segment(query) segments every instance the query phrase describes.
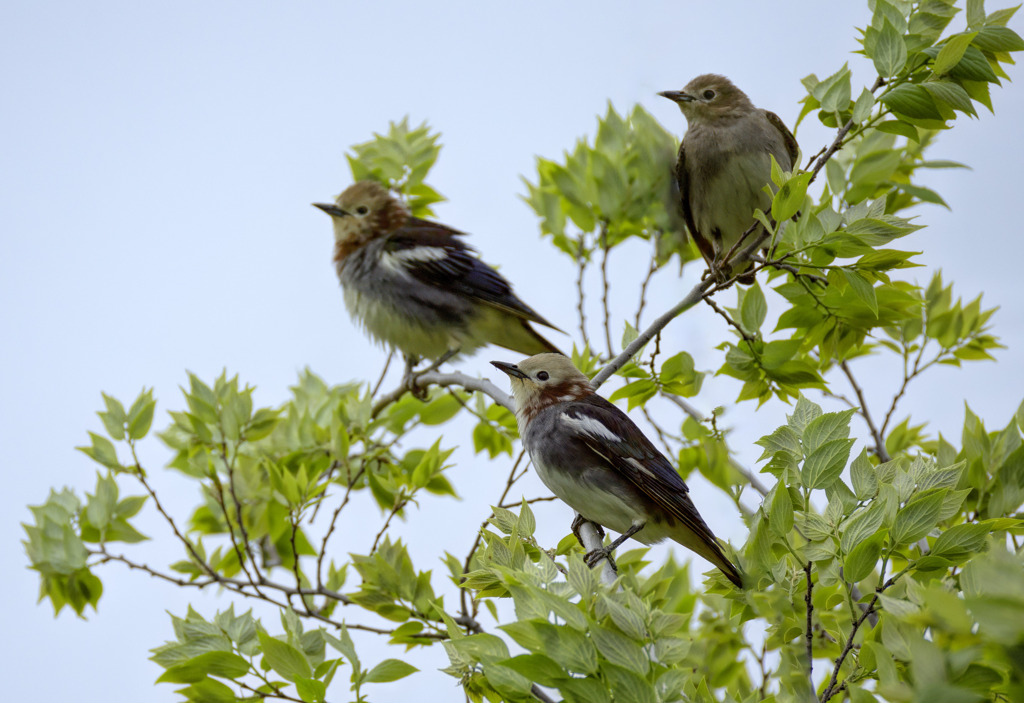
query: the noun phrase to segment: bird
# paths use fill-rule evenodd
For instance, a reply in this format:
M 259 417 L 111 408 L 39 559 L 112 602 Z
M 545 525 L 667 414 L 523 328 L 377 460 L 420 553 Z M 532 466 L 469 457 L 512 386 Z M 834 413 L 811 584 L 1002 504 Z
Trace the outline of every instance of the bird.
M 770 156 L 774 157 L 782 171 L 791 171 L 798 162 L 798 145 L 792 133 L 775 113 L 755 107 L 746 94 L 723 75 L 705 74 L 692 79 L 682 90 L 663 91 L 657 94 L 676 103 L 687 120 L 688 128 L 680 144 L 675 172 L 679 204 L 685 222 L 710 270 L 724 280 L 731 277 L 732 271 L 726 258 L 731 249 L 756 222 L 753 214 L 756 208 L 768 212 L 773 198 L 764 189 L 771 181 Z M 742 273 L 752 265 L 745 261 L 739 268 L 739 283 L 750 284 L 755 279 L 752 273 Z M 764 225 L 758 225 L 743 241 L 745 245 L 753 242 L 764 233 Z
M 374 340 L 403 353 L 413 363 L 422 357 L 435 360 L 435 366 L 457 354 L 470 354 L 488 343 L 524 354 L 559 351 L 532 327 L 531 321 L 560 331 L 515 295 L 508 280 L 477 257 L 474 250 L 460 239 L 464 233 L 446 225 L 412 216 L 404 203 L 381 184 L 364 179 L 348 187 L 331 203 L 312 203 L 332 218 L 335 242 L 333 258 L 348 312 Z
M 670 463 L 624 412 L 595 392 L 589 378 L 577 369 L 567 356 L 541 352 L 516 364 L 494 360 L 490 363 L 510 378 L 520 436 L 542 482 L 581 517 L 621 534 L 608 546 L 588 553 L 585 558 L 591 567 L 631 537 L 647 545 L 669 538 L 712 562 L 736 587 L 744 587 L 740 572 L 729 560 L 689 496 L 689 488 Z

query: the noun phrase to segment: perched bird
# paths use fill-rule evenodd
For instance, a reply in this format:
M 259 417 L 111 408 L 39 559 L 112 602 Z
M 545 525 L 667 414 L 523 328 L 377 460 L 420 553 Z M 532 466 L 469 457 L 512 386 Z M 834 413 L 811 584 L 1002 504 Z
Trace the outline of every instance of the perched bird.
M 474 251 L 459 238 L 463 233 L 442 224 L 413 217 L 403 203 L 377 182 L 359 181 L 340 194 L 334 204 L 313 203 L 332 217 L 335 239 L 334 261 L 348 311 L 375 340 L 400 351 L 408 358 L 446 359 L 457 353 L 470 353 L 489 343 L 525 354 L 559 351 L 529 325 L 534 322 L 555 328 L 514 294 L 508 281 L 477 257 Z
M 649 545 L 668 537 L 700 555 L 718 567 L 731 582 L 742 589 L 742 576 L 724 553 L 688 495 L 688 487 L 672 466 L 622 410 L 595 393 L 589 380 L 566 356 L 543 352 L 517 364 L 495 361 L 490 363 L 510 376 L 520 435 L 538 473 L 544 484 L 585 519 L 621 533 L 609 546 L 587 554 L 589 565 L 608 555 L 630 536 Z
M 798 159 L 798 148 L 795 138 L 776 114 L 755 107 L 746 95 L 725 76 L 706 74 L 694 78 L 683 90 L 658 93 L 679 105 L 689 125 L 679 149 L 675 174 L 683 219 L 713 273 L 721 267 L 726 279 L 732 274 L 725 256 L 756 221 L 753 215 L 755 209 L 769 210 L 772 198 L 764 189 L 771 181 L 770 156 L 774 156 L 782 171 L 792 171 Z M 739 248 L 754 242 L 765 230 L 758 224 Z M 739 277 L 740 283 L 753 283 L 753 274 Z M 746 261 L 739 271 L 751 267 Z

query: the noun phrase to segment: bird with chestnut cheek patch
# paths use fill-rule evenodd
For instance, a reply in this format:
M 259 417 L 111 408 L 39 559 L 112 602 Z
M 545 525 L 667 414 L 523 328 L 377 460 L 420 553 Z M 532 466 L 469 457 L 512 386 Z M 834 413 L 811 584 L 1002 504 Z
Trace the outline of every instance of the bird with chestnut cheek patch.
M 584 518 L 621 534 L 609 546 L 587 553 L 586 560 L 591 567 L 631 537 L 647 545 L 670 538 L 713 563 L 735 587 L 743 587 L 742 575 L 727 557 L 688 495 L 688 488 L 674 468 L 623 411 L 595 393 L 587 376 L 580 372 L 566 356 L 544 352 L 516 364 L 497 361 L 490 362 L 510 377 L 520 435 L 542 481 L 554 494 Z
M 377 182 L 359 181 L 342 192 L 333 204 L 313 203 L 332 218 L 335 239 L 334 262 L 349 313 L 375 340 L 404 353 L 410 365 L 423 356 L 440 362 L 459 353 L 468 354 L 489 343 L 525 354 L 559 350 L 531 327 L 531 321 L 557 329 L 516 296 L 507 280 L 476 256 L 474 250 L 459 239 L 464 233 L 443 224 L 411 216 L 405 204 Z

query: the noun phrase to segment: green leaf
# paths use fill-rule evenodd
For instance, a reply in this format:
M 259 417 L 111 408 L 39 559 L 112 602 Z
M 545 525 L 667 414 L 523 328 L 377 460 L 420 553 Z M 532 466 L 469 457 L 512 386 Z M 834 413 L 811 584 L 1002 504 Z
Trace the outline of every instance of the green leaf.
M 802 435 L 803 450 L 808 456 L 824 444 L 835 439 L 846 439 L 849 435 L 851 417 L 856 412 L 855 408 L 844 411 L 824 414 L 809 422 Z
M 881 532 L 873 535 L 852 549 L 843 562 L 843 575 L 846 582 L 855 583 L 862 580 L 871 574 L 877 564 L 885 539 L 885 533 Z
M 295 682 L 296 689 L 301 699 L 309 703 L 324 703 L 326 696 L 326 686 L 325 682 L 315 679 L 299 677 Z
M 804 486 L 810 489 L 825 488 L 839 477 L 845 467 L 854 439 L 837 439 L 825 443 L 808 456 L 801 470 L 801 479 Z
M 782 222 L 796 215 L 803 204 L 812 173 L 800 173 L 787 180 L 779 189 L 772 200 L 771 213 L 776 222 Z
M 910 118 L 936 120 L 943 120 L 943 114 L 936 105 L 930 93 L 920 85 L 903 83 L 881 96 L 879 100 L 889 107 L 893 112 Z
M 974 46 L 981 50 L 995 53 L 1020 51 L 1024 49 L 1024 40 L 1013 30 L 1006 27 L 989 26 L 980 30 L 972 42 Z
M 844 268 L 840 270 L 848 283 L 859 299 L 863 301 L 877 318 L 878 314 L 878 304 L 876 294 L 872 283 L 865 277 L 855 270 Z
M 112 443 L 104 437 L 91 432 L 88 433 L 92 442 L 90 447 L 80 446 L 75 448 L 81 451 L 98 463 L 108 468 L 117 470 L 121 468 L 115 449 Z
M 127 421 L 129 439 L 138 440 L 144 438 L 149 431 L 153 420 L 156 403 L 152 398 L 152 390 L 144 390 L 138 397 L 128 412 Z
M 794 525 L 794 513 L 792 500 L 786 485 L 780 482 L 772 489 L 773 494 L 769 512 L 769 525 L 773 532 L 781 536 L 787 536 Z
M 747 290 L 743 298 L 740 311 L 740 320 L 744 329 L 751 334 L 756 333 L 760 328 L 767 314 L 767 303 L 759 285 L 755 282 Z
M 310 678 L 312 674 L 312 669 L 309 661 L 303 652 L 289 644 L 270 636 L 261 630 L 258 634 L 261 649 L 264 655 L 264 661 L 277 673 L 287 680 L 293 682 L 300 678 Z
M 230 679 L 236 679 L 245 675 L 249 670 L 250 666 L 247 660 L 235 653 L 222 651 L 210 651 L 190 658 L 183 662 L 167 668 L 165 672 L 157 679 L 158 683 L 164 682 L 175 683 L 191 683 L 200 681 L 209 676 L 214 676 Z
M 868 457 L 866 449 L 862 449 L 861 453 L 855 458 L 851 465 L 851 477 L 854 493 L 859 500 L 866 500 L 874 497 L 878 490 L 878 481 L 875 470 Z
M 872 58 L 878 74 L 883 77 L 893 76 L 900 72 L 906 63 L 908 54 L 906 45 L 901 32 L 886 19 L 883 25 L 882 29 L 878 32 Z
M 933 489 L 925 493 L 914 496 L 897 514 L 890 532 L 890 537 L 894 545 L 914 542 L 922 538 L 936 526 L 942 509 L 944 500 L 950 489 Z
M 862 508 L 849 519 L 844 528 L 840 543 L 840 550 L 844 553 L 849 553 L 863 541 L 877 532 L 882 525 L 886 513 L 885 506 L 881 501 L 875 501 L 867 508 Z
M 645 674 L 649 671 L 650 663 L 648 657 L 637 643 L 625 636 L 602 626 L 598 625 L 591 627 L 590 632 L 593 641 L 601 655 L 609 661 L 639 674 Z
M 601 667 L 612 690 L 614 700 L 632 703 L 658 703 L 653 687 L 645 678 L 630 670 L 612 664 Z
M 233 690 L 222 682 L 207 678 L 182 689 L 177 689 L 176 693 L 182 694 L 190 701 L 198 703 L 236 703 L 237 699 Z
M 952 36 L 942 44 L 933 64 L 932 69 L 937 76 L 947 73 L 959 63 L 968 47 L 977 35 L 977 32 L 968 32 Z
M 417 668 L 403 661 L 391 658 L 381 662 L 372 668 L 366 676 L 365 681 L 372 683 L 384 683 L 398 680 L 418 671 Z
M 890 120 L 876 125 L 875 129 L 882 132 L 905 137 L 912 141 L 916 142 L 920 142 L 920 136 L 916 127 L 906 122 L 895 120 Z

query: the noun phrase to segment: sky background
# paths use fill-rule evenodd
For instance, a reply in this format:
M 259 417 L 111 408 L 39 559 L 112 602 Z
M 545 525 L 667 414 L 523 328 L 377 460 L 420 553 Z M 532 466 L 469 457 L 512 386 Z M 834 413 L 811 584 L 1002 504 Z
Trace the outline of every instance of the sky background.
M 142 387 L 153 387 L 159 402 L 154 430 L 166 426 L 166 410 L 179 408 L 188 369 L 209 382 L 224 369 L 257 387 L 257 403 L 277 406 L 305 366 L 331 383 L 375 379 L 386 356 L 349 323 L 330 261 L 331 224 L 310 202 L 327 200 L 351 183 L 344 152 L 405 115 L 442 132 L 444 149 L 428 181 L 450 200 L 436 208 L 439 219 L 468 232 L 488 263 L 499 265 L 524 300 L 565 330 L 575 330 L 573 263 L 540 241 L 535 217 L 520 197 L 537 155 L 555 159 L 580 136 L 591 135 L 609 100 L 622 112 L 639 102 L 676 135 L 686 127 L 676 107 L 655 95 L 706 71 L 727 74 L 758 104 L 794 124 L 807 73 L 828 76 L 849 60 L 856 93 L 873 79 L 870 63 L 854 53 L 856 32 L 871 16 L 859 2 L 615 2 L 425 3 L 6 2 L 0 32 L 2 256 L 0 260 L 0 432 L 6 489 L 0 499 L 0 563 L 4 568 L 1 654 L 8 700 L 178 700 L 146 651 L 173 636 L 167 612 L 183 615 L 190 602 L 207 617 L 232 602 L 214 593 L 186 592 L 116 566 L 98 570 L 106 590 L 88 622 L 37 604 L 38 584 L 20 545 L 29 505 L 43 502 L 51 486 L 92 491 L 96 468 L 73 447 L 87 442 L 87 430 L 100 431 L 101 390 L 130 403 Z M 993 428 L 1004 426 L 1024 395 L 1024 303 L 1021 296 L 1020 163 L 1024 162 L 1024 90 L 1010 83 L 992 90 L 996 114 L 962 120 L 933 147 L 930 158 L 964 161 L 974 169 L 926 172 L 921 181 L 939 191 L 953 210 L 930 206 L 915 211 L 927 228 L 898 243 L 925 252 L 906 277 L 926 283 L 937 266 L 966 300 L 982 292 L 1004 344 L 996 363 L 940 368 L 913 387 L 901 409 L 958 442 L 965 402 Z M 504 483 L 508 464 L 472 456 L 468 429 L 450 428 L 445 443 L 462 445 L 450 476 L 463 500 L 431 499 L 399 529 L 420 569 L 435 569 L 437 586 L 446 590 L 435 556 L 444 548 L 462 557 Z M 785 421 L 786 405 L 732 406 L 738 384 L 711 378 L 693 403 L 703 410 L 725 404 L 738 458 L 752 467 L 760 452 L 751 442 Z M 367 691 L 375 701 L 463 699 L 454 679 L 433 670 L 448 663 L 440 647 L 409 656 L 424 673 Z M 687 349 L 704 370 L 718 369 L 724 322 L 700 308 L 672 322 L 662 348 Z M 159 492 L 183 519 L 198 497 L 196 485 L 163 468 L 170 454 L 152 437 L 141 454 Z M 612 269 L 614 321 L 631 315 L 649 251 L 637 245 L 617 257 Z M 729 501 L 695 477 L 694 498 L 717 534 L 741 545 L 745 531 Z M 160 566 L 181 557 L 167 530 L 148 505 L 139 525 L 155 541 L 126 551 Z M 366 497 L 345 526 L 337 550 L 365 553 L 382 519 Z M 892 361 L 856 362 L 871 405 L 887 406 L 899 374 Z M 692 266 L 681 279 L 668 270 L 655 281 L 647 322 L 691 288 L 700 272 Z M 539 540 L 552 546 L 568 530 L 570 512 L 548 502 L 538 507 Z M 489 348 L 457 367 L 507 385 L 486 362 L 516 355 Z M 831 134 L 810 117 L 796 134 L 806 156 L 830 141 Z M 362 636 L 356 641 L 365 664 L 403 654 Z M 544 492 L 532 474 L 517 491 L 530 497 Z M 552 335 L 552 341 L 568 348 L 578 338 Z M 126 481 L 123 495 L 142 492 Z M 348 695 L 336 684 L 333 699 Z

